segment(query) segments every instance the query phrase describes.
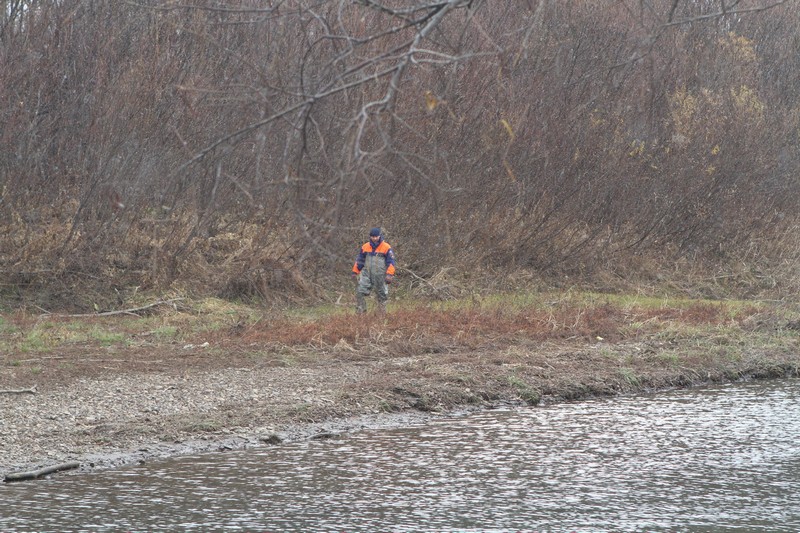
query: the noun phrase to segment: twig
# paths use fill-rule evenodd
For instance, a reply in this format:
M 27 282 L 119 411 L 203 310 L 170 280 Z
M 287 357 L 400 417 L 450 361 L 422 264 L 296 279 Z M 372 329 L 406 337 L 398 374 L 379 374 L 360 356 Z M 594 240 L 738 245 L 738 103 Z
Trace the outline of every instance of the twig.
M 38 470 L 26 472 L 9 473 L 5 476 L 4 481 L 9 482 L 19 481 L 35 479 L 56 472 L 78 468 L 81 465 L 77 462 L 69 462 L 46 467 Z
M 60 315 L 55 315 L 53 316 L 70 317 L 84 317 L 105 316 L 109 316 L 123 314 L 133 314 L 135 315 L 139 312 L 161 305 L 168 305 L 178 301 L 184 300 L 184 298 L 173 298 L 175 299 L 164 300 L 160 300 L 151 304 L 139 307 L 121 310 L 103 312 L 101 313 L 74 314 Z
M 63 356 L 47 356 L 45 357 L 30 358 L 28 359 L 16 360 L 17 363 L 23 363 L 35 361 L 52 360 L 58 360 L 66 358 Z
M 0 394 L 37 394 L 36 385 L 28 389 L 16 389 L 4 390 L 0 390 Z
M 434 291 L 438 290 L 432 283 L 425 278 L 417 274 L 411 270 L 407 268 L 403 271 L 409 273 L 415 278 L 426 284 L 431 287 Z

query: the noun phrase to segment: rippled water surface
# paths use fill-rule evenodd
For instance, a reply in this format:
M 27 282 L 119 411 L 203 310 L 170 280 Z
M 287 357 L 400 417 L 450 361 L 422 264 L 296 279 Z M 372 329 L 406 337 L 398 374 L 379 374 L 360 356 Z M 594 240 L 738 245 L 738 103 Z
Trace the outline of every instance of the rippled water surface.
M 103 473 L 61 477 L 0 487 L 0 531 L 320 531 L 345 533 L 359 531 L 615 531 L 744 531 L 800 532 L 800 380 L 777 380 L 637 397 L 592 401 L 529 409 L 499 410 L 431 422 L 419 428 L 360 432 L 337 439 L 180 459 Z

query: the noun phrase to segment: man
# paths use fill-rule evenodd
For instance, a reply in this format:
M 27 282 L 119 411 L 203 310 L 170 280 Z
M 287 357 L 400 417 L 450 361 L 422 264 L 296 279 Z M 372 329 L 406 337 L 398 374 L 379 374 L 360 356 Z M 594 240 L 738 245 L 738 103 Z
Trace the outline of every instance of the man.
M 370 293 L 375 288 L 379 311 L 385 314 L 388 297 L 388 285 L 392 283 L 396 270 L 394 253 L 389 244 L 382 238 L 381 228 L 373 228 L 370 232 L 369 241 L 363 244 L 352 269 L 352 278 L 357 281 L 356 298 L 356 312 L 360 314 L 366 312 L 367 308 L 366 298 Z

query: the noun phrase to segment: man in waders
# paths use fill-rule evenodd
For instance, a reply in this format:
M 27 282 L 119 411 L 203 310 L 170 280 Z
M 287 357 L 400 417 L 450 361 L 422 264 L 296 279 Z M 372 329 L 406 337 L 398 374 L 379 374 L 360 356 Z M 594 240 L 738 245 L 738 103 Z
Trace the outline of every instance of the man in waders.
M 356 298 L 356 312 L 360 314 L 367 311 L 366 297 L 370 294 L 371 290 L 375 289 L 378 305 L 378 310 L 385 314 L 388 297 L 388 286 L 393 280 L 395 273 L 395 257 L 390 245 L 383 240 L 380 228 L 373 228 L 370 232 L 370 238 L 361 248 L 352 269 L 352 278 L 357 281 Z

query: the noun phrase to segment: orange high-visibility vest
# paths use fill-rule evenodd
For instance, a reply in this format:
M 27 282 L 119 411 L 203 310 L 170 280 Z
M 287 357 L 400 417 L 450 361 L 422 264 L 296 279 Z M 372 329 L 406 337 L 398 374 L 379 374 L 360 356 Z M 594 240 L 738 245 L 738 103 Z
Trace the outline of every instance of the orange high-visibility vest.
M 353 266 L 352 272 L 359 274 L 364 267 L 367 256 L 377 256 L 385 259 L 386 265 L 386 274 L 394 275 L 396 270 L 395 265 L 394 254 L 389 244 L 381 239 L 378 246 L 373 249 L 371 242 L 367 242 L 362 246 L 359 254 Z

